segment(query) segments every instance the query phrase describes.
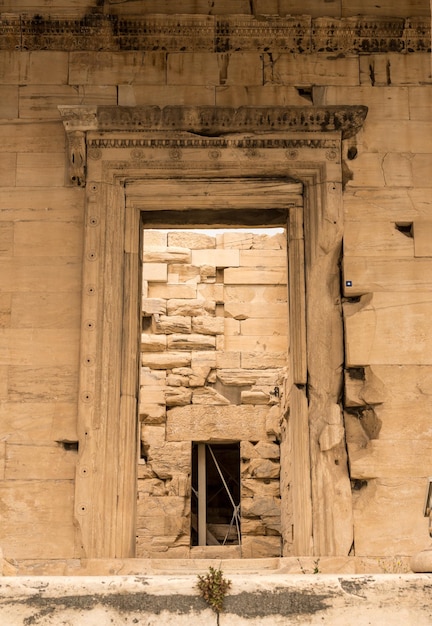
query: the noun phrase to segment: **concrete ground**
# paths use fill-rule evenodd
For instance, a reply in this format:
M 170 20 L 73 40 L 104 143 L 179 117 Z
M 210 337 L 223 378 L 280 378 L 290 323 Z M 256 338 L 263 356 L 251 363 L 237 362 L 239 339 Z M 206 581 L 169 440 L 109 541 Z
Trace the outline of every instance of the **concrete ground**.
M 114 626 L 137 624 L 143 626 L 209 626 L 213 624 L 221 626 L 272 626 L 297 624 L 343 626 L 430 626 L 432 622 L 432 574 L 292 574 L 268 572 L 258 573 L 244 571 L 235 573 L 223 572 L 232 583 L 224 602 L 224 610 L 217 616 L 199 595 L 197 588 L 197 575 L 182 574 L 91 576 L 5 576 L 0 578 L 0 623 L 4 626 Z

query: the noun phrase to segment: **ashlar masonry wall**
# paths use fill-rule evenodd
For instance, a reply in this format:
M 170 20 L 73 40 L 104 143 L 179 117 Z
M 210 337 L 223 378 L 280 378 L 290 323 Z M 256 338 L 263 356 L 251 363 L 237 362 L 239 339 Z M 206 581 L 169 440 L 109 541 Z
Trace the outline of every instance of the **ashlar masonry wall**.
M 138 472 L 137 557 L 201 557 L 239 557 L 280 556 L 282 552 L 281 522 L 280 459 L 281 422 L 284 418 L 288 377 L 288 308 L 286 235 L 282 233 L 271 235 L 228 231 L 215 236 L 194 232 L 144 230 L 144 281 L 140 408 L 142 452 Z M 222 547 L 224 537 L 211 541 L 212 547 L 191 547 L 191 535 L 196 515 L 191 521 L 191 500 L 198 495 L 191 490 L 192 441 L 201 442 L 238 442 L 240 446 L 240 499 L 236 504 L 241 506 L 241 543 L 233 526 L 228 545 Z M 230 477 L 222 467 L 228 482 Z

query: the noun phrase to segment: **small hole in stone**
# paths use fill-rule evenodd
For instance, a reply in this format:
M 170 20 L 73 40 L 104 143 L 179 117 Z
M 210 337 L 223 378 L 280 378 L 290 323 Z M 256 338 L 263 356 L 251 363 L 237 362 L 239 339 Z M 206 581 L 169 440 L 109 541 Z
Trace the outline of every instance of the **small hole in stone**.
M 357 157 L 358 153 L 358 151 L 356 147 L 355 146 L 351 146 L 348 150 L 347 152 L 347 156 L 349 160 L 353 160 Z
M 57 441 L 57 443 L 61 445 L 65 451 L 74 451 L 78 452 L 79 446 L 79 442 L 77 441 Z
M 409 238 L 413 238 L 413 223 L 411 222 L 404 222 L 400 223 L 395 223 L 395 228 L 404 235 Z

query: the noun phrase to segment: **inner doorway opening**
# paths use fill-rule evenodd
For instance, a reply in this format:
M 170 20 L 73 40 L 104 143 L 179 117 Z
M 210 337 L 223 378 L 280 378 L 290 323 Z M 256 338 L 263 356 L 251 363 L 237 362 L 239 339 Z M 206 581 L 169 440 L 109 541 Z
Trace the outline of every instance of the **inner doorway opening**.
M 210 443 L 192 442 L 192 477 L 191 486 L 192 490 L 191 507 L 191 545 L 239 545 L 241 541 L 240 492 L 240 443 Z
M 154 556 L 202 558 L 272 557 L 282 555 L 282 509 L 280 481 L 282 432 L 280 424 L 286 409 L 290 380 L 286 212 L 278 227 L 265 228 L 258 224 L 244 228 L 235 225 L 182 228 L 175 224 L 143 224 L 143 283 L 140 385 L 137 532 L 136 554 L 140 557 Z

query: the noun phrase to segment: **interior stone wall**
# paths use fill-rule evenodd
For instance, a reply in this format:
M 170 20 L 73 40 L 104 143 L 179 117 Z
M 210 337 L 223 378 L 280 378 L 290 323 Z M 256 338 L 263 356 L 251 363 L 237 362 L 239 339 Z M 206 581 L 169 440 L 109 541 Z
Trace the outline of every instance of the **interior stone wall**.
M 137 557 L 217 557 L 269 557 L 282 555 L 281 532 L 280 454 L 281 422 L 285 418 L 288 375 L 288 331 L 287 243 L 285 234 L 258 234 L 245 231 L 222 232 L 216 236 L 198 232 L 145 230 L 143 261 L 143 321 L 140 392 L 141 454 L 138 471 Z M 240 483 L 241 543 L 235 538 L 234 544 L 191 547 L 191 447 L 193 442 L 240 442 L 241 474 Z
M 62 1 L 2 0 L 0 42 L 0 515 L 0 544 L 7 559 L 70 559 L 78 556 L 80 542 L 74 518 L 74 484 L 77 453 L 77 411 L 85 190 L 71 186 L 66 173 L 65 136 L 57 105 L 227 105 L 302 105 L 363 104 L 370 110 L 362 130 L 354 138 L 344 139 L 344 239 L 342 267 L 345 334 L 345 383 L 340 405 L 344 409 L 354 514 L 354 541 L 350 554 L 363 557 L 411 555 L 427 543 L 427 524 L 422 511 L 427 476 L 432 474 L 431 396 L 431 300 L 432 252 L 431 241 L 432 93 L 430 47 L 430 3 L 425 0 L 358 1 L 219 0 L 185 0 L 180 7 L 189 20 L 179 32 L 168 17 L 180 9 L 171 2 L 75 0 Z M 121 31 L 122 18 L 137 20 L 156 12 L 165 16 L 152 20 L 152 36 Z M 157 39 L 161 21 L 170 30 L 163 40 Z

